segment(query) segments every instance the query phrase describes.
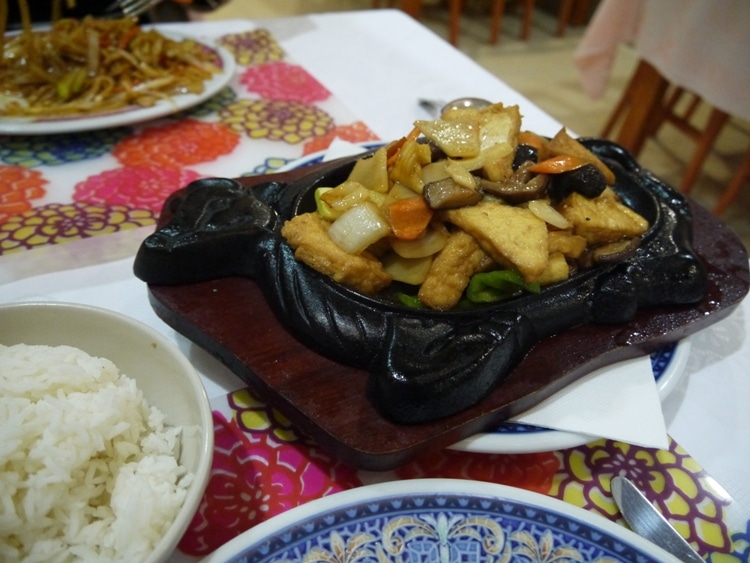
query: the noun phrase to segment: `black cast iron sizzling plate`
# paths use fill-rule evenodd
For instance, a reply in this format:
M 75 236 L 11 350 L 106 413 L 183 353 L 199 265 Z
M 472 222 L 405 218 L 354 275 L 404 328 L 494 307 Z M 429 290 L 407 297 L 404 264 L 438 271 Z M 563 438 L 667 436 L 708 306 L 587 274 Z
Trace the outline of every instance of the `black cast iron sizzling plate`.
M 627 261 L 590 270 L 533 296 L 472 310 L 441 313 L 411 310 L 384 299 L 364 297 L 337 284 L 298 262 L 278 232 L 283 221 L 300 211 L 311 210 L 315 186 L 335 185 L 344 180 L 356 159 L 347 159 L 290 174 L 232 180 L 216 179 L 200 181 L 174 194 L 165 204 L 156 233 L 145 240 L 135 261 L 135 274 L 149 284 L 151 302 L 159 317 L 219 358 L 268 403 L 279 409 L 300 429 L 344 461 L 369 469 L 387 469 L 401 464 L 424 451 L 444 447 L 524 411 L 591 370 L 655 350 L 720 320 L 735 307 L 748 291 L 748 261 L 743 244 L 721 222 L 640 168 L 628 153 L 612 142 L 587 140 L 587 146 L 610 164 L 617 176 L 617 190 L 629 205 L 645 216 L 652 226 L 637 253 Z

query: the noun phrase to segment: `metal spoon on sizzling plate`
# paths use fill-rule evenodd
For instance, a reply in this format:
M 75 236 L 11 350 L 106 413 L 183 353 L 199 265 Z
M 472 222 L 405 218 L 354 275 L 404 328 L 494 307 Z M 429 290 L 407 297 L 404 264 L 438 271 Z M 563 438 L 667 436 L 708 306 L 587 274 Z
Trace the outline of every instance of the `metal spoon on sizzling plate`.
M 462 97 L 446 103 L 437 100 L 425 99 L 420 99 L 418 105 L 435 117 L 438 117 L 450 109 L 469 108 L 475 108 L 479 109 L 491 105 L 490 101 L 484 99 L 471 97 Z

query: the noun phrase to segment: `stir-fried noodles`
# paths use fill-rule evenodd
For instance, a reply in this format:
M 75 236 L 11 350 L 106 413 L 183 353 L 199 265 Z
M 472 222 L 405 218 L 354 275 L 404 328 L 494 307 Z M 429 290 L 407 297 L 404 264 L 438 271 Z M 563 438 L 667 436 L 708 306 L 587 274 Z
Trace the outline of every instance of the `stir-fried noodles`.
M 149 106 L 164 98 L 183 93 L 199 93 L 203 91 L 205 81 L 218 71 L 216 54 L 193 40 L 175 41 L 154 30 L 143 30 L 133 19 L 101 20 L 86 17 L 82 20 L 62 19 L 54 21 L 49 31 L 32 31 L 24 1 L 20 1 L 22 30 L 12 37 L 4 33 L 8 0 L 0 0 L 0 81 L 0 116 L 26 117 L 57 116 L 105 112 L 131 105 Z

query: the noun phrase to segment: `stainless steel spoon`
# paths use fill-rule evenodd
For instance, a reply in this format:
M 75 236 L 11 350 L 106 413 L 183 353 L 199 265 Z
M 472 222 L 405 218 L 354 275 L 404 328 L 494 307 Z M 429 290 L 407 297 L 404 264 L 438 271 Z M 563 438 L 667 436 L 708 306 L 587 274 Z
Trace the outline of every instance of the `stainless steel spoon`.
M 419 99 L 419 105 L 433 116 L 438 117 L 450 109 L 459 109 L 474 108 L 479 109 L 491 105 L 492 102 L 484 99 L 472 97 L 462 97 L 446 103 L 437 100 L 423 99 Z

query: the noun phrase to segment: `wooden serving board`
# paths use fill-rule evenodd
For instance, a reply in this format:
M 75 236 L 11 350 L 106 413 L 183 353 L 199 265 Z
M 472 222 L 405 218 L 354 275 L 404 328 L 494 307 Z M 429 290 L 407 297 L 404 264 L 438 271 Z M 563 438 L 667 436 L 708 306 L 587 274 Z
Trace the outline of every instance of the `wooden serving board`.
M 286 416 L 301 431 L 342 461 L 362 469 L 383 470 L 394 468 L 422 454 L 451 445 L 525 411 L 587 373 L 609 364 L 650 353 L 669 343 L 675 342 L 726 317 L 746 295 L 750 282 L 747 252 L 739 238 L 725 225 L 700 206 L 691 201 L 694 218 L 694 247 L 708 270 L 709 292 L 698 306 L 658 307 L 639 311 L 634 322 L 618 325 L 584 325 L 565 331 L 536 345 L 500 386 L 478 404 L 462 412 L 433 423 L 410 426 L 398 425 L 383 418 L 368 401 L 365 392 L 367 372 L 326 359 L 291 336 L 266 302 L 257 285 L 251 279 L 234 277 L 182 286 L 149 286 L 151 304 L 159 317 L 224 363 L 264 400 Z M 288 173 L 238 179 L 247 187 L 270 181 L 287 182 L 311 172 L 309 167 Z

